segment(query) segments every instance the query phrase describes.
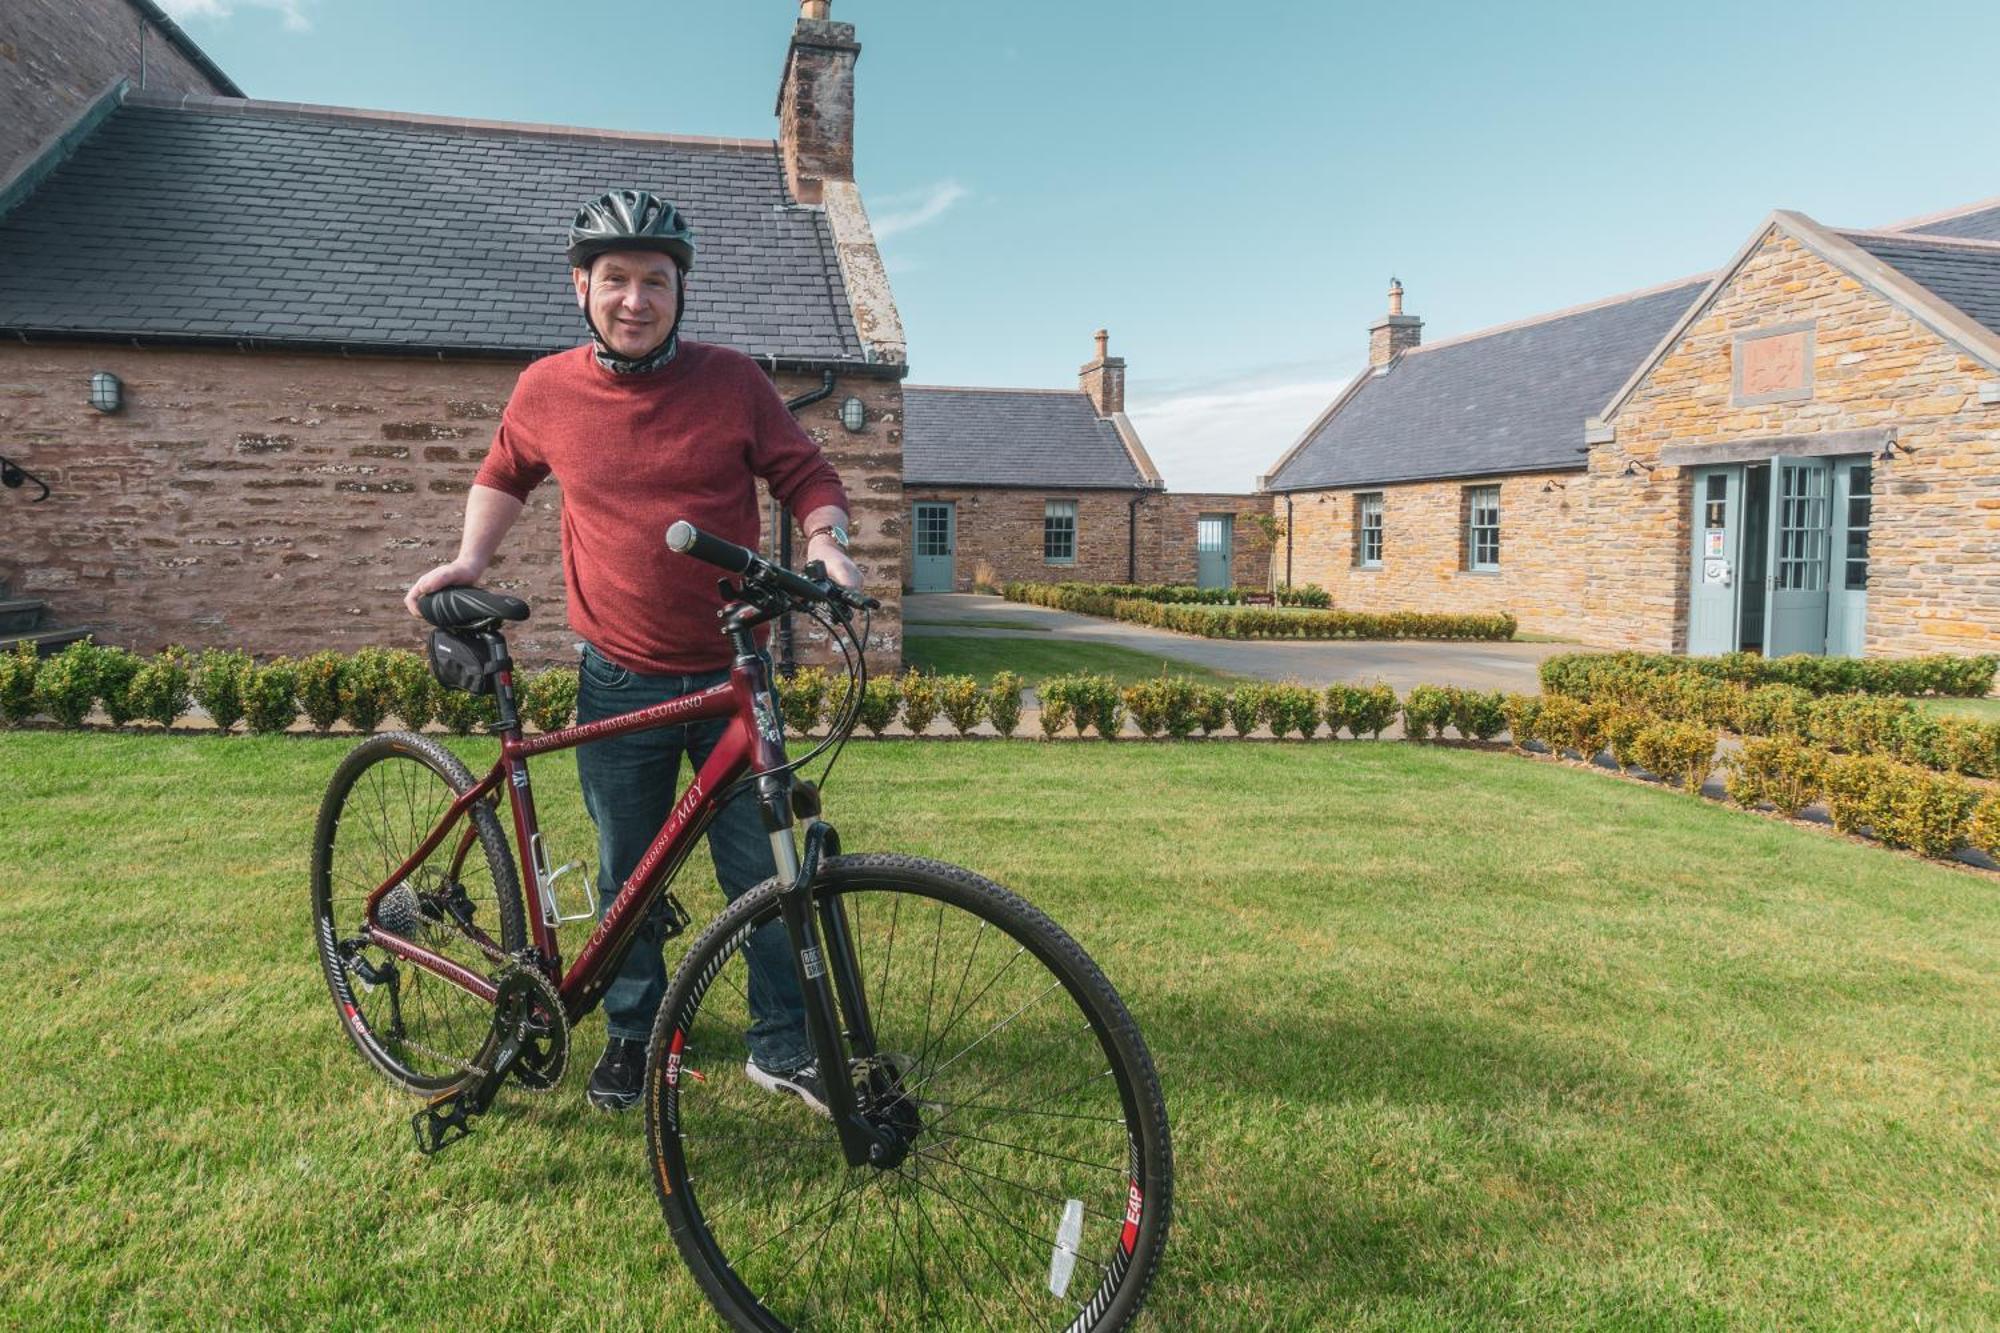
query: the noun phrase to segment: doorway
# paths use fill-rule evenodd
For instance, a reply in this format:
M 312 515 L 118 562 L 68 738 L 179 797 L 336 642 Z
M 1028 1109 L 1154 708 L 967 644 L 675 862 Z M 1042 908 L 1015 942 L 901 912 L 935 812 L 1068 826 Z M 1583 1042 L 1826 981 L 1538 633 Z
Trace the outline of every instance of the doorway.
M 1202 514 L 1197 519 L 1197 584 L 1203 588 L 1227 588 L 1233 586 L 1233 514 Z
M 955 506 L 953 502 L 920 502 L 913 505 L 912 524 L 912 592 L 952 592 L 955 587 Z

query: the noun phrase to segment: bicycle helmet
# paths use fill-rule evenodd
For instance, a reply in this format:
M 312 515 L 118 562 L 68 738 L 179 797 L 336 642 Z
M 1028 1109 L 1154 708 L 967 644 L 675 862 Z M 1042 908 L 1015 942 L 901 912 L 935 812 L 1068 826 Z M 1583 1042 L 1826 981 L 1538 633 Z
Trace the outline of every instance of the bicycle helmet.
M 595 257 L 614 250 L 646 250 L 667 253 L 684 274 L 694 267 L 695 247 L 691 225 L 675 206 L 648 191 L 629 188 L 609 191 L 579 207 L 571 224 L 567 254 L 571 267 L 586 268 Z

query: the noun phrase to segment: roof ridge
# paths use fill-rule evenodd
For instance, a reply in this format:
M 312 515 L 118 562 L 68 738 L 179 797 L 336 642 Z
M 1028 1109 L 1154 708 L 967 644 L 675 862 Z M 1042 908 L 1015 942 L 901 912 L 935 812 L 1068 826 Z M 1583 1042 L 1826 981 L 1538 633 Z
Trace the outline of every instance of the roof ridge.
M 236 116 L 348 121 L 361 124 L 481 134 L 509 134 L 517 136 L 575 140 L 627 142 L 719 150 L 776 151 L 776 140 L 669 134 L 526 122 L 514 122 L 307 103 L 219 97 L 202 94 L 171 94 L 136 90 L 127 97 L 125 105 Z
M 1713 279 L 1714 271 L 1696 274 L 1605 298 L 1473 331 L 1411 348 L 1401 354 L 1404 358 L 1504 333 L 1622 304 Z
M 937 385 L 905 383 L 904 390 L 917 389 L 962 392 L 1016 393 L 1021 394 L 1051 394 L 1088 396 L 1083 389 L 1069 389 L 1003 386 Z
M 216 84 L 225 89 L 232 97 L 239 98 L 246 96 L 229 75 L 219 67 L 181 26 L 153 0 L 129 0 L 132 6 L 157 27 L 164 37 Z
M 1881 229 L 1831 228 L 1839 236 L 1891 239 L 1913 244 L 1968 248 L 2000 253 L 2000 240 L 1963 237 Z
M 1993 196 L 1980 201 L 1933 213 L 1910 218 L 1889 225 L 1885 230 L 1896 231 L 1905 231 L 1918 226 L 1933 224 L 1984 211 L 2000 209 L 2000 196 Z

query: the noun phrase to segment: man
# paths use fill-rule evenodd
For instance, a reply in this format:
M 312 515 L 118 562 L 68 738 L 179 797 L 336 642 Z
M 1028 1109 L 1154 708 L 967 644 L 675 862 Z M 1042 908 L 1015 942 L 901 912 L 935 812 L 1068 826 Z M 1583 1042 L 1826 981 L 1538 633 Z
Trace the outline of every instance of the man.
M 677 518 L 744 546 L 759 544 L 757 477 L 791 512 L 804 515 L 806 558 L 822 560 L 833 580 L 858 589 L 860 574 L 846 553 L 847 498 L 837 475 L 754 362 L 734 350 L 678 339 L 687 276 L 696 255 L 691 229 L 675 207 L 643 190 L 612 190 L 578 210 L 570 232 L 571 279 L 593 342 L 535 363 L 521 374 L 470 494 L 458 556 L 418 578 L 405 597 L 412 615 L 426 592 L 478 581 L 534 486 L 552 474 L 562 487 L 561 543 L 570 625 L 583 639 L 577 719 L 584 723 L 664 701 L 726 680 L 731 651 L 717 629 L 716 570 L 664 546 L 664 530 Z M 727 725 L 713 721 L 611 738 L 578 748 L 578 768 L 586 807 L 599 830 L 600 900 L 608 905 L 660 828 L 674 800 L 683 754 L 699 769 Z M 782 930 L 766 927 L 750 943 L 750 1079 L 769 1090 L 794 1094 L 824 1115 L 825 1103 L 803 1026 L 803 1009 Z M 604 1002 L 610 1039 L 586 1089 L 591 1104 L 615 1112 L 640 1099 L 646 1042 L 665 988 L 664 915 L 645 922 Z M 768 836 L 747 790 L 720 812 L 707 834 L 718 880 L 731 900 L 776 872 Z

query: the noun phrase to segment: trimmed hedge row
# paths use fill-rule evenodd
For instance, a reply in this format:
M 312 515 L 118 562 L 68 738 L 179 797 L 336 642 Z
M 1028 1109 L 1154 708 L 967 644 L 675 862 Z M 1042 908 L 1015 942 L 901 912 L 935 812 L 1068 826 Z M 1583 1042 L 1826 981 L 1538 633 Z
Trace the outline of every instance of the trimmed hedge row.
M 1623 652 L 1566 654 L 1548 658 L 1539 669 L 1544 691 L 1590 699 L 1606 694 L 1628 696 L 1654 681 L 1690 678 L 1745 687 L 1788 685 L 1814 694 L 1941 695 L 1979 698 L 1992 690 L 2000 655 L 1959 656 L 1939 655 L 1893 660 L 1822 657 L 1802 654 L 1773 659 L 1741 652 L 1709 657 Z
M 1900 762 L 1882 755 L 1839 755 L 1790 737 L 1752 738 L 1725 761 L 1727 794 L 1746 809 L 1766 804 L 1789 818 L 1814 801 L 1825 800 L 1835 829 L 1845 833 L 1869 832 L 1885 845 L 1910 849 L 1930 857 L 1947 858 L 1968 844 L 2000 857 L 2000 794 L 1983 794 L 1959 777 Z
M 1064 581 L 1054 584 L 1011 584 L 1007 587 L 1051 587 L 1082 596 L 1112 599 L 1140 600 L 1160 603 L 1219 606 L 1243 605 L 1247 596 L 1264 595 L 1264 590 L 1241 587 L 1208 588 L 1182 584 L 1111 584 Z M 1280 585 L 1269 594 L 1279 606 L 1326 610 L 1332 606 L 1331 595 L 1318 584 Z M 1022 600 L 1008 594 L 1011 600 Z
M 1008 600 L 1119 620 L 1216 639 L 1414 639 L 1499 640 L 1512 639 L 1518 627 L 1512 615 L 1405 612 L 1370 613 L 1333 610 L 1299 610 L 1181 605 L 1112 595 L 1095 589 L 1101 585 L 1008 583 L 1002 591 Z

